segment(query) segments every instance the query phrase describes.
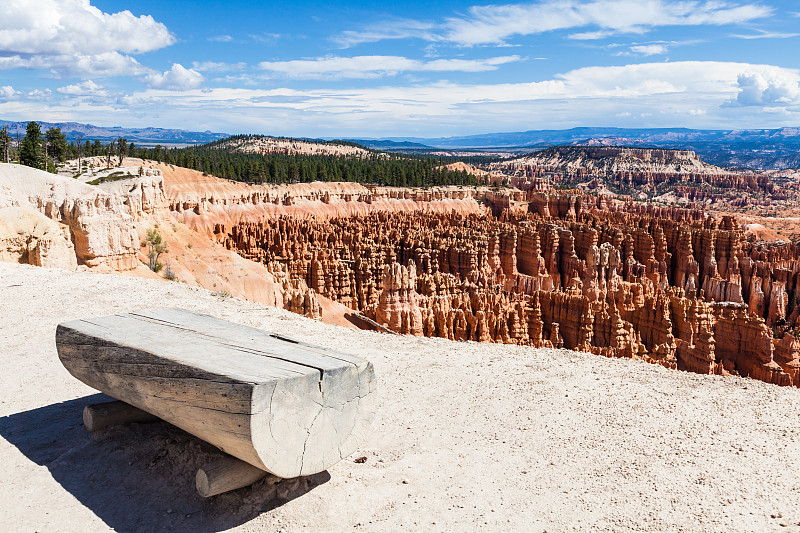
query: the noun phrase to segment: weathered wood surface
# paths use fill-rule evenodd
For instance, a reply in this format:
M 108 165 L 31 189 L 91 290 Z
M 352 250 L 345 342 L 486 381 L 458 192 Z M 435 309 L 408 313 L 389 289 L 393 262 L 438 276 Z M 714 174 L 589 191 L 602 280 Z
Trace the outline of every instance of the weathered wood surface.
M 57 326 L 56 343 L 61 362 L 74 377 L 110 396 L 140 408 L 216 446 L 231 455 L 284 479 L 321 472 L 356 450 L 367 431 L 375 410 L 375 378 L 372 364 L 359 357 L 284 338 L 278 335 L 179 309 L 131 313 L 69 322 Z
M 201 497 L 209 497 L 248 486 L 270 474 L 245 462 L 230 456 L 226 456 L 201 467 L 196 474 L 196 488 Z M 275 480 L 280 478 L 271 478 Z
M 84 424 L 88 431 L 93 432 L 111 426 L 132 423 L 136 422 L 141 423 L 157 421 L 159 418 L 147 412 L 121 401 L 110 401 L 101 403 L 86 405 L 83 411 L 83 418 Z

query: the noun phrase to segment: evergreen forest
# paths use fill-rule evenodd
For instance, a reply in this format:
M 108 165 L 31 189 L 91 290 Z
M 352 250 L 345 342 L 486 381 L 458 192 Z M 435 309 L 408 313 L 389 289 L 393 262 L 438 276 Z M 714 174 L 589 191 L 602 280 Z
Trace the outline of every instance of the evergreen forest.
M 81 140 L 67 143 L 59 129 L 52 129 L 43 134 L 36 123 L 31 122 L 14 155 L 11 151 L 11 140 L 5 130 L 0 134 L 0 151 L 6 161 L 15 159 L 25 165 L 55 171 L 55 165 L 66 160 L 96 156 L 107 157 L 109 162 L 121 162 L 125 156 L 147 159 L 196 170 L 222 178 L 251 183 L 305 183 L 315 181 L 340 181 L 393 186 L 477 185 L 479 180 L 475 176 L 464 171 L 449 170 L 444 166 L 460 159 L 454 158 L 396 154 L 369 150 L 366 156 L 258 154 L 237 152 L 230 148 L 230 141 L 249 140 L 260 136 L 241 135 L 203 145 L 183 148 L 151 147 L 139 147 L 122 139 L 105 144 L 97 140 Z M 330 144 L 360 146 L 346 141 L 326 141 Z

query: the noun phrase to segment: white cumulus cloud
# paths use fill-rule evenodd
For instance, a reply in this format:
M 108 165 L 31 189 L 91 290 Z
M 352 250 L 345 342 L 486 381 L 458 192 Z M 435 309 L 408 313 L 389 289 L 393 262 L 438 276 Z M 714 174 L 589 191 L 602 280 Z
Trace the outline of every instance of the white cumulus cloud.
M 108 52 L 103 54 L 89 55 L 82 54 L 47 56 L 26 56 L 14 55 L 4 57 L 0 56 L 0 70 L 8 70 L 18 68 L 38 70 L 49 70 L 62 76 L 104 77 L 141 74 L 150 71 L 132 57 L 115 52 Z
M 749 70 L 738 76 L 737 82 L 740 90 L 736 98 L 735 103 L 742 106 L 787 106 L 800 104 L 800 76 L 796 71 L 778 70 Z
M 188 69 L 175 62 L 169 70 L 162 73 L 155 72 L 147 75 L 144 79 L 149 87 L 158 89 L 175 90 L 188 90 L 197 88 L 201 86 L 205 80 L 202 74 L 193 69 Z
M 33 90 L 26 93 L 26 97 L 31 100 L 47 100 L 51 99 L 52 91 L 48 88 L 42 90 L 38 89 Z
M 172 44 L 175 40 L 165 26 L 148 15 L 136 17 L 128 10 L 112 14 L 105 13 L 90 4 L 89 0 L 15 0 L 0 3 L 0 48 L 3 52 L 34 55 L 54 55 L 78 53 L 93 54 L 114 51 L 125 53 L 140 53 L 154 50 Z
M 149 15 L 136 16 L 127 10 L 115 13 L 106 13 L 91 4 L 89 0 L 15 0 L 0 2 L 0 69 L 23 68 L 52 70 L 63 75 L 80 75 L 113 76 L 123 74 L 135 74 L 138 63 L 129 56 L 162 48 L 175 42 L 175 38 L 163 24 L 156 21 Z
M 120 121 L 138 122 L 157 113 L 160 120 L 170 124 L 195 124 L 201 119 L 203 128 L 221 131 L 250 131 L 301 136 L 356 136 L 415 135 L 434 136 L 486 131 L 486 123 L 496 131 L 521 131 L 534 128 L 560 128 L 596 124 L 633 127 L 674 127 L 677 123 L 689 127 L 725 129 L 775 127 L 777 118 L 784 124 L 800 123 L 800 105 L 788 105 L 797 94 L 800 71 L 771 65 L 708 61 L 642 63 L 616 66 L 593 66 L 570 70 L 532 82 L 459 84 L 442 82 L 404 86 L 322 87 L 316 89 L 203 87 L 181 91 L 147 89 L 107 101 L 105 108 L 89 98 L 59 100 L 40 95 L 45 102 L 33 101 L 34 95 L 14 98 L 15 114 L 32 116 L 45 110 L 51 115 L 87 122 L 107 120 L 110 112 Z
M 56 89 L 59 93 L 70 96 L 104 96 L 109 93 L 101 86 L 91 80 L 87 80 L 82 82 L 65 86 Z
M 15 96 L 16 92 L 11 85 L 5 86 L 0 86 L 0 99 L 7 100 Z

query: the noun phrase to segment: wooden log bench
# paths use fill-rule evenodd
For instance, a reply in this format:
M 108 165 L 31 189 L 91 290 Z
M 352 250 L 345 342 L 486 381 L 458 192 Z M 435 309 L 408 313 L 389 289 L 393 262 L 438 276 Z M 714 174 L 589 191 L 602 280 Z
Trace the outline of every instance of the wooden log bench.
M 248 485 L 269 473 L 283 479 L 319 473 L 354 452 L 366 434 L 375 410 L 375 379 L 372 364 L 361 358 L 181 309 L 167 309 L 72 321 L 57 325 L 56 343 L 60 361 L 75 378 L 121 402 L 89 406 L 83 411 L 87 429 L 94 430 L 113 424 L 160 418 L 221 449 L 233 457 L 204 466 L 197 474 L 198 492 L 206 496 Z

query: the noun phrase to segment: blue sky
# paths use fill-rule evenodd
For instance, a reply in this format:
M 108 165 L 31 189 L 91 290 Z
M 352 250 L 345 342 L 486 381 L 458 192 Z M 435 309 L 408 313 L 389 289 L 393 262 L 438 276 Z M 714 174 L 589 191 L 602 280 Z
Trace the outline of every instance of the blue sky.
M 418 2 L 351 2 L 344 6 L 331 2 L 192 2 L 85 0 L 17 0 L 0 3 L 0 118 L 12 120 L 78 121 L 103 125 L 176 127 L 181 129 L 328 137 L 441 136 L 582 126 L 730 128 L 773 128 L 800 124 L 800 3 L 793 1 L 542 0 L 528 3 Z

